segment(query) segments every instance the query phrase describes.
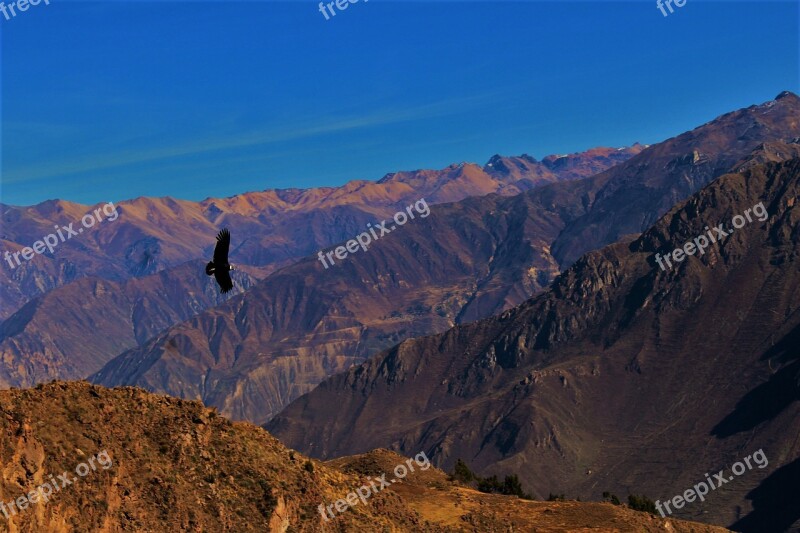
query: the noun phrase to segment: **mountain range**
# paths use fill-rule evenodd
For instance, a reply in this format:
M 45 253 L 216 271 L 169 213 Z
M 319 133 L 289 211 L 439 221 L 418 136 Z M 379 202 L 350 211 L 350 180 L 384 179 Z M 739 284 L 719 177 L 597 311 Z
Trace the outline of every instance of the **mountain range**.
M 378 216 L 387 216 L 424 196 L 431 205 L 494 193 L 513 195 L 546 183 L 584 178 L 628 159 L 643 149 L 640 144 L 627 148 L 597 148 L 581 153 L 547 157 L 541 162 L 529 156 L 511 157 L 494 156 L 485 166 L 465 163 L 455 164 L 441 170 L 421 170 L 388 174 L 377 182 L 355 180 L 338 187 L 272 190 L 246 193 L 227 198 L 210 198 L 198 203 L 170 198 L 138 198 L 117 203 L 120 218 L 101 222 L 76 238 L 60 244 L 56 251 L 39 256 L 19 266 L 4 264 L 0 274 L 0 320 L 8 317 L 30 299 L 82 277 L 93 276 L 115 281 L 152 274 L 210 254 L 219 227 L 228 227 L 236 238 L 231 256 L 241 265 L 249 265 L 263 276 L 277 268 L 323 248 L 350 238 Z M 78 204 L 62 200 L 51 200 L 33 206 L 21 207 L 0 204 L 0 242 L 4 251 L 15 252 L 52 232 L 54 224 L 78 223 L 82 216 L 98 207 Z
M 57 521 L 90 527 L 147 529 L 163 519 L 179 529 L 200 530 L 268 520 L 270 530 L 326 530 L 311 502 L 340 490 L 353 473 L 373 472 L 422 449 L 437 467 L 450 472 L 460 458 L 481 476 L 518 474 L 524 488 L 539 500 L 551 493 L 598 501 L 603 493 L 644 494 L 663 501 L 759 449 L 769 458 L 769 469 L 753 469 L 667 519 L 650 518 L 607 504 L 509 502 L 459 486 L 438 469 L 344 523 L 355 528 L 377 523 L 389 529 L 444 531 L 544 527 L 591 527 L 610 519 L 627 531 L 694 530 L 676 519 L 722 524 L 746 533 L 800 528 L 800 516 L 790 498 L 800 490 L 800 451 L 796 442 L 800 383 L 799 251 L 800 97 L 785 91 L 770 101 L 728 113 L 685 133 L 652 145 L 535 158 L 494 156 L 483 166 L 460 162 L 444 169 L 393 173 L 376 182 L 354 181 L 339 187 L 263 191 L 199 202 L 147 197 L 118 203 L 119 220 L 105 220 L 53 251 L 0 274 L 0 388 L 37 387 L 0 393 L 5 435 L 24 445 L 10 455 L 0 483 L 0 496 L 25 486 L 43 470 L 42 449 L 57 447 L 63 460 L 69 449 L 108 442 L 130 451 L 126 472 L 147 470 L 148 486 L 131 480 L 121 489 L 106 486 L 114 519 L 101 507 L 80 518 L 63 506 L 53 515 L 36 514 L 23 528 L 48 527 Z M 7 251 L 16 251 L 95 208 L 54 199 L 32 207 L 0 206 L 0 239 Z M 430 206 L 430 216 L 416 218 L 327 269 L 316 252 L 338 246 L 422 197 Z M 760 204 L 769 217 L 751 222 L 696 256 L 661 269 L 657 259 Z M 223 298 L 203 271 L 219 227 L 232 229 L 236 292 Z M 138 447 L 111 418 L 122 413 L 148 440 Z M 256 452 L 255 470 L 211 456 L 223 449 L 246 458 Z M 226 418 L 262 425 L 285 445 L 327 463 L 298 458 L 261 429 Z M 244 480 L 248 509 L 232 512 L 239 481 Z M 198 474 L 209 487 L 195 498 L 189 488 Z M 153 500 L 173 503 L 175 511 L 137 504 Z M 264 469 L 272 472 L 252 495 L 250 491 Z M 53 409 L 54 431 L 39 431 Z M 47 381 L 87 378 L 97 385 Z M 131 385 L 189 401 L 153 396 Z M 75 422 L 95 429 L 73 435 Z M 130 413 L 130 402 L 142 402 L 142 412 Z M 163 432 L 175 422 L 179 437 Z
M 748 471 L 702 501 L 688 505 L 675 516 L 730 525 L 734 530 L 750 532 L 785 531 L 799 526 L 800 458 L 800 268 L 800 158 L 726 174 L 668 212 L 640 236 L 586 254 L 556 279 L 546 292 L 495 317 L 455 327 L 442 334 L 408 340 L 329 380 L 294 402 L 265 427 L 281 441 L 315 457 L 335 457 L 385 446 L 401 453 L 423 448 L 439 459 L 438 466 L 451 467 L 461 457 L 483 474 L 520 473 L 520 479 L 539 499 L 553 489 L 584 499 L 599 499 L 602 492 L 640 491 L 663 501 L 760 448 L 769 459 L 769 469 Z M 662 270 L 655 261 L 720 224 L 732 233 L 700 254 Z M 769 215 L 735 230 L 730 221 L 760 203 Z
M 673 205 L 664 198 L 685 198 L 724 172 L 754 162 L 773 160 L 798 153 L 798 144 L 780 142 L 800 137 L 800 98 L 784 93 L 775 101 L 727 114 L 695 130 L 646 149 L 633 158 L 591 178 L 545 185 L 512 197 L 487 196 L 434 206 L 428 218 L 416 220 L 377 242 L 368 251 L 327 270 L 312 256 L 273 274 L 246 293 L 163 332 L 146 343 L 111 360 L 90 379 L 106 386 L 133 384 L 180 397 L 200 399 L 228 416 L 263 423 L 298 396 L 313 389 L 321 380 L 407 338 L 442 332 L 455 325 L 487 317 L 519 304 L 548 286 L 576 252 L 593 250 L 603 234 L 602 244 L 610 244 L 621 236 L 644 231 L 643 224 L 656 219 Z M 768 136 L 760 141 L 747 137 L 754 128 Z M 688 137 L 699 148 L 687 152 Z M 612 210 L 608 202 L 619 201 Z
M 195 203 L 167 198 L 142 198 L 117 204 L 118 218 L 102 222 L 73 239 L 59 245 L 54 254 L 38 256 L 19 267 L 0 269 L 0 298 L 4 320 L 0 325 L 0 386 L 29 386 L 52 379 L 77 379 L 87 377 L 120 353 L 141 345 L 156 334 L 226 300 L 216 295 L 216 286 L 201 273 L 203 259 L 211 256 L 216 228 L 225 224 L 234 231 L 231 258 L 240 274 L 235 277 L 237 294 L 274 270 L 362 231 L 368 222 L 387 216 L 424 196 L 431 204 L 492 192 L 508 195 L 559 180 L 574 180 L 640 153 L 642 145 L 622 149 L 600 148 L 577 154 L 547 157 L 541 163 L 530 157 L 493 157 L 485 167 L 469 164 L 453 165 L 441 171 L 421 171 L 390 174 L 378 182 L 351 182 L 339 188 L 269 191 Z M 29 208 L 0 207 L 6 249 L 17 250 L 50 232 L 54 221 L 66 225 L 93 207 L 52 200 Z M 88 350 L 76 349 L 87 344 Z

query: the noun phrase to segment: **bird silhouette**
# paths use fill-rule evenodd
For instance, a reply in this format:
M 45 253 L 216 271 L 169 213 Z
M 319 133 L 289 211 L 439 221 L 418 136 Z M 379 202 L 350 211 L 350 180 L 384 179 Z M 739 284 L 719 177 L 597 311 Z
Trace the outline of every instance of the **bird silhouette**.
M 208 276 L 213 275 L 223 294 L 228 292 L 233 289 L 233 283 L 229 273 L 234 267 L 228 263 L 228 254 L 230 243 L 230 232 L 226 229 L 222 229 L 216 237 L 217 241 L 214 251 L 213 260 L 206 265 L 205 271 Z

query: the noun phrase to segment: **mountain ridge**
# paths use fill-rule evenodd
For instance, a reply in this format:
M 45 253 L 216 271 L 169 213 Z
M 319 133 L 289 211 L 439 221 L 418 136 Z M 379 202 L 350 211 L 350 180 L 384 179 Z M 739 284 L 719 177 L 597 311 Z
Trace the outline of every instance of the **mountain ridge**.
M 407 224 L 402 230 L 376 242 L 369 251 L 325 271 L 312 256 L 269 277 L 235 303 L 211 310 L 116 358 L 89 379 L 108 386 L 136 384 L 151 390 L 200 399 L 218 406 L 227 416 L 262 423 L 289 401 L 310 390 L 326 376 L 340 371 L 406 338 L 423 336 L 491 315 L 518 304 L 546 287 L 561 270 L 555 244 L 594 208 L 592 199 L 612 184 L 625 195 L 641 193 L 639 182 L 631 180 L 630 175 L 650 176 L 662 171 L 653 161 L 691 161 L 694 153 L 670 142 L 648 147 L 635 157 L 593 178 L 545 185 L 511 198 L 490 195 L 432 207 L 430 217 Z M 779 158 L 798 149 L 775 140 L 736 141 L 752 124 L 742 119 L 732 129 L 728 113 L 717 122 L 719 131 L 707 128 L 703 146 L 721 142 L 719 158 L 734 165 L 748 157 Z M 617 206 L 630 212 L 617 229 L 616 209 L 610 212 L 600 203 L 606 235 L 639 231 L 629 223 L 654 217 L 661 208 L 663 196 L 674 197 L 686 189 L 682 169 L 661 177 L 654 175 L 649 179 L 657 185 L 636 203 Z M 780 138 L 800 136 L 800 99 L 776 106 L 768 131 L 779 131 Z M 721 166 L 714 152 L 706 151 L 706 164 L 696 170 L 695 186 L 713 179 Z M 579 249 L 579 234 L 570 249 Z M 582 247 L 591 246 L 594 238 L 583 241 Z M 735 116 L 757 119 L 746 113 Z
M 575 161 L 574 168 L 552 170 L 540 163 L 530 165 L 531 180 L 525 173 L 486 172 L 478 165 L 452 165 L 441 170 L 419 170 L 391 174 L 377 182 L 358 180 L 336 187 L 270 190 L 244 193 L 226 198 L 210 198 L 195 202 L 168 197 L 158 198 L 141 197 L 116 203 L 122 220 L 104 221 L 77 238 L 61 244 L 54 254 L 36 255 L 32 261 L 0 269 L 0 319 L 6 318 L 31 298 L 85 275 L 92 275 L 114 281 L 151 274 L 210 254 L 218 228 L 227 225 L 238 239 L 233 250 L 235 259 L 260 271 L 260 277 L 331 244 L 345 240 L 366 224 L 424 196 L 430 203 L 442 203 L 495 192 L 512 195 L 548 182 L 574 178 L 595 168 L 603 168 L 640 152 L 641 146 L 622 149 L 600 148 L 570 156 Z M 53 231 L 53 224 L 77 223 L 84 214 L 104 204 L 88 206 L 63 200 L 49 200 L 33 206 L 21 207 L 0 204 L 0 242 L 6 251 L 17 252 Z
M 782 494 L 798 493 L 800 480 L 789 476 L 800 455 L 796 441 L 800 371 L 796 341 L 800 325 L 800 210 L 800 158 L 725 175 L 667 213 L 640 237 L 586 254 L 555 281 L 547 292 L 497 316 L 454 328 L 442 334 L 408 340 L 329 380 L 294 402 L 264 427 L 283 441 L 319 458 L 356 453 L 363 447 L 381 446 L 398 451 L 419 447 L 435 450 L 445 468 L 463 457 L 481 473 L 521 472 L 520 479 L 538 496 L 560 483 L 559 491 L 583 498 L 597 498 L 600 491 L 623 492 L 634 487 L 662 500 L 691 486 L 705 472 L 725 467 L 761 447 L 771 460 L 769 471 L 749 473 L 705 503 L 696 503 L 674 516 L 748 525 L 747 531 L 782 530 L 800 522 L 796 508 L 781 506 Z M 760 201 L 766 206 L 770 218 L 734 232 L 728 239 L 664 272 L 655 263 L 655 253 L 666 254 L 705 231 L 702 226 L 728 220 Z M 759 496 L 749 503 L 747 493 Z

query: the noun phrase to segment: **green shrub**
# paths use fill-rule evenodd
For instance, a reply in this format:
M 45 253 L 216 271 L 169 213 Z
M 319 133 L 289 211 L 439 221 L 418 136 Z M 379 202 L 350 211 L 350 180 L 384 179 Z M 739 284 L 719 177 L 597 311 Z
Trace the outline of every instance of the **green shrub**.
M 469 484 L 477 479 L 477 477 L 466 464 L 463 460 L 459 458 L 456 462 L 454 468 L 452 476 L 455 480 L 465 484 Z
M 628 500 L 628 504 L 630 508 L 639 511 L 647 512 L 655 515 L 657 513 L 655 503 L 644 495 L 640 496 L 633 495 L 629 495 Z
M 452 476 L 453 479 L 465 484 L 470 484 L 477 481 L 477 490 L 486 493 L 495 493 L 507 495 L 514 495 L 524 499 L 533 499 L 530 495 L 523 490 L 521 483 L 517 474 L 505 476 L 503 482 L 499 481 L 496 475 L 484 478 L 482 478 L 474 473 L 463 460 L 457 458 Z
M 508 495 L 515 495 L 521 498 L 526 499 L 533 499 L 530 495 L 523 490 L 521 483 L 517 475 L 513 474 L 504 478 L 502 493 Z
M 478 479 L 477 489 L 482 492 L 489 493 L 501 493 L 503 486 L 498 480 L 496 475 L 492 475 L 491 477 L 483 478 Z

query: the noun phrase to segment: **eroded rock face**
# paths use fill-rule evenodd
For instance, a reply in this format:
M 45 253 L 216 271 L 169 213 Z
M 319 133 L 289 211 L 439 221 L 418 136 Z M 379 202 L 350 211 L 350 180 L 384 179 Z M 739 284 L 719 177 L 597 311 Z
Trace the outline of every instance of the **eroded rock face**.
M 562 268 L 566 268 L 586 252 L 616 241 L 628 234 L 637 234 L 652 226 L 662 214 L 724 173 L 735 170 L 744 158 L 753 158 L 752 152 L 760 153 L 755 158 L 761 162 L 788 160 L 796 153 L 796 147 L 789 150 L 774 150 L 768 145 L 791 143 L 797 138 L 800 127 L 800 98 L 792 93 L 786 93 L 771 101 L 729 113 L 690 131 L 648 148 L 640 156 L 591 178 L 596 183 L 590 198 L 592 209 L 569 224 L 552 246 L 553 252 Z M 640 205 L 651 205 L 645 215 Z
M 497 192 L 506 196 L 564 179 L 573 179 L 592 167 L 604 169 L 639 152 L 641 148 L 597 149 L 568 157 L 575 167 L 552 171 L 540 162 L 511 173 L 481 169 L 475 165 L 455 165 L 441 171 L 397 172 L 376 183 L 358 181 L 338 188 L 251 193 L 223 200 L 211 199 L 196 204 L 172 199 L 138 199 L 118 205 L 119 219 L 104 221 L 79 237 L 61 244 L 54 256 L 39 256 L 13 270 L 0 270 L 0 386 L 31 386 L 52 379 L 81 379 L 99 371 L 111 359 L 145 343 L 155 335 L 224 301 L 195 258 L 208 256 L 219 224 L 231 227 L 236 244 L 232 253 L 239 269 L 233 273 L 236 291 L 249 289 L 256 279 L 319 249 L 351 238 L 364 227 L 425 196 L 430 204 Z M 351 364 L 406 337 L 440 331 L 451 325 L 466 304 L 461 320 L 490 315 L 498 307 L 521 301 L 548 283 L 559 272 L 555 261 L 546 253 L 536 256 L 531 247 L 509 258 L 521 263 L 512 269 L 502 261 L 487 268 L 498 242 L 509 234 L 501 229 L 496 237 L 480 219 L 477 207 L 489 213 L 503 198 L 478 206 L 464 217 L 482 234 L 485 246 L 474 255 L 466 234 L 443 250 L 425 250 L 430 256 L 416 267 L 423 274 L 399 280 L 392 298 L 402 290 L 420 293 L 397 299 L 398 305 L 365 306 L 353 298 L 340 309 L 322 308 L 345 316 L 328 319 L 323 337 L 314 330 L 316 322 L 280 347 L 259 341 L 255 354 L 281 354 L 276 374 L 246 370 L 238 377 L 244 380 L 232 387 L 228 377 L 219 391 L 217 381 L 205 387 L 210 368 L 173 370 L 180 374 L 174 381 L 161 376 L 153 389 L 213 402 L 233 417 L 263 421 L 332 372 L 345 369 Z M 51 229 L 43 223 L 79 217 L 90 207 L 55 201 L 28 208 L 4 208 L 4 239 L 37 239 L 36 232 Z M 539 206 L 527 201 L 516 213 L 503 213 L 487 223 L 522 223 L 526 210 Z M 365 301 L 380 287 L 393 284 L 385 271 L 372 274 L 370 291 L 361 295 Z M 549 211 L 539 218 L 553 221 L 543 238 L 552 240 L 563 223 Z M 148 371 L 125 368 L 123 383 L 146 385 L 135 373 Z M 399 264 L 419 249 L 399 249 Z M 302 297 L 286 296 L 295 307 L 310 303 Z M 361 272 L 349 273 L 355 286 L 362 284 Z M 309 372 L 295 387 L 291 374 Z M 516 277 L 517 269 L 528 268 L 531 273 L 509 280 L 500 277 Z M 424 295 L 420 283 L 431 282 L 431 294 Z M 330 358 L 304 363 L 303 358 Z M 16 304 L 28 302 L 11 315 Z M 311 272 L 323 286 L 327 281 Z M 254 396 L 239 393 L 249 388 Z M 477 279 L 485 284 L 479 293 Z M 288 361 L 287 356 L 297 356 L 297 361 Z
M 440 333 L 448 328 L 490 316 L 521 303 L 548 286 L 565 264 L 566 248 L 557 248 L 570 235 L 569 250 L 584 253 L 597 244 L 609 244 L 621 234 L 643 231 L 643 221 L 654 221 L 674 204 L 729 168 L 747 160 L 772 159 L 793 153 L 797 146 L 774 141 L 770 145 L 738 138 L 751 127 L 776 138 L 796 137 L 800 121 L 800 100 L 788 98 L 772 106 L 773 111 L 765 116 L 758 106 L 726 115 L 686 134 L 645 149 L 635 157 L 594 178 L 543 186 L 508 199 L 492 195 L 433 207 L 430 216 L 409 223 L 375 243 L 367 252 L 354 255 L 326 271 L 313 256 L 273 275 L 236 302 L 217 307 L 165 332 L 145 345 L 121 355 L 91 378 L 104 385 L 136 384 L 173 395 L 201 399 L 232 417 L 263 423 L 297 397 L 312 390 L 320 381 L 408 338 Z M 584 317 L 574 317 L 575 325 L 548 324 L 527 342 L 535 345 L 567 337 Z M 576 297 L 584 298 L 600 287 L 610 287 L 619 281 L 609 265 L 598 265 L 604 272 Z M 497 158 L 493 164 L 529 168 L 530 158 Z M 496 353 L 494 364 L 514 366 L 514 356 L 507 351 Z M 601 300 L 587 303 L 593 314 L 605 312 L 610 302 Z M 702 156 L 694 165 L 693 144 Z M 591 219 L 591 227 L 577 224 Z M 664 170 L 672 160 L 674 169 Z
M 281 497 L 278 499 L 269 522 L 269 533 L 285 533 L 288 529 L 291 523 L 285 500 Z
M 450 468 L 457 458 L 469 458 L 482 473 L 517 474 L 537 497 L 561 491 L 585 499 L 599 498 L 600 491 L 640 493 L 664 500 L 690 487 L 707 472 L 721 469 L 760 448 L 774 461 L 767 470 L 756 469 L 733 481 L 734 490 L 722 491 L 684 512 L 701 513 L 705 520 L 729 525 L 744 515 L 756 517 L 748 521 L 789 528 L 799 517 L 769 506 L 784 494 L 797 493 L 796 479 L 787 474 L 797 460 L 794 438 L 800 431 L 797 381 L 800 317 L 800 213 L 795 206 L 800 195 L 800 158 L 723 176 L 666 215 L 634 241 L 621 242 L 582 257 L 543 294 L 497 316 L 426 338 L 409 340 L 324 383 L 293 403 L 265 427 L 287 444 L 322 458 L 356 453 L 383 445 L 404 453 L 421 448 L 437 455 L 439 466 Z M 760 202 L 769 213 L 767 221 L 754 221 L 698 256 L 692 256 L 668 270 L 660 270 L 654 259 L 655 253 L 667 254 L 706 231 L 705 226 L 729 221 Z M 747 494 L 764 482 L 766 488 Z

